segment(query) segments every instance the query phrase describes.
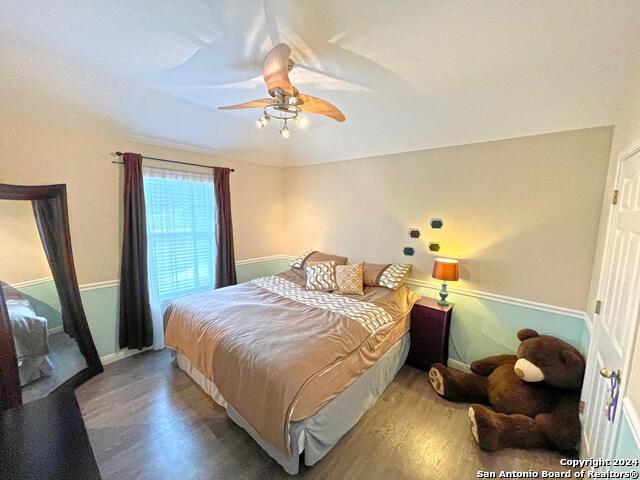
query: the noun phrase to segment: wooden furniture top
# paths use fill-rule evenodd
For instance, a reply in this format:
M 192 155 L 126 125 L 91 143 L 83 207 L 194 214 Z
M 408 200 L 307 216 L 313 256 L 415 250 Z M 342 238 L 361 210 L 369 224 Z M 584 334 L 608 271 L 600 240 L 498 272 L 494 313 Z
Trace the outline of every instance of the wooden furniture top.
M 437 300 L 429 297 L 421 297 L 416 303 L 416 305 L 420 305 L 426 307 L 438 310 L 444 312 L 449 312 L 453 307 L 454 303 L 450 303 L 446 306 L 439 305 Z

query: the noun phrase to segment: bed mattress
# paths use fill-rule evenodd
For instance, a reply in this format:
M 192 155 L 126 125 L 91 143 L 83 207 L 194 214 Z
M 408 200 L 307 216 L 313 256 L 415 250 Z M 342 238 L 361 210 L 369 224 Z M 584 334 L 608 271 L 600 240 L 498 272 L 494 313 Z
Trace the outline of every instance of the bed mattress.
M 166 345 L 186 358 L 200 374 L 214 384 L 230 411 L 236 412 L 259 436 L 285 456 L 291 455 L 290 423 L 310 418 L 353 383 L 409 331 L 409 313 L 417 298 L 406 286 L 394 291 L 378 287 L 368 288 L 363 296 L 346 296 L 305 290 L 300 284 L 304 281 L 292 271 L 277 276 L 265 277 L 239 285 L 181 299 L 171 305 L 166 314 Z
M 218 404 L 226 409 L 230 418 L 253 438 L 269 456 L 275 460 L 288 474 L 295 475 L 299 472 L 300 455 L 304 453 L 304 464 L 311 467 L 324 457 L 349 430 L 354 427 L 367 410 L 372 407 L 395 377 L 407 358 L 410 342 L 410 334 L 405 334 L 369 369 L 341 393 L 312 416 L 306 419 L 289 423 L 289 454 L 284 454 L 270 444 L 255 431 L 245 419 L 227 403 L 215 384 L 195 368 L 188 358 L 181 354 L 174 354 L 178 366 L 186 373 Z

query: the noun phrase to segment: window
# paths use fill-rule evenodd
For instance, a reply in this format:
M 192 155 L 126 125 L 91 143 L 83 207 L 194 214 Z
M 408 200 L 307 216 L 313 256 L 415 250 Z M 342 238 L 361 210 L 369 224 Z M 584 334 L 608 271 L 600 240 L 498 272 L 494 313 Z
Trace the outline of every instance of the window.
M 211 174 L 205 174 L 164 169 L 143 167 L 146 209 L 149 285 L 150 302 L 155 317 L 162 316 L 163 305 L 169 300 L 182 296 L 213 289 L 215 277 L 215 240 L 214 236 L 215 208 L 213 179 Z

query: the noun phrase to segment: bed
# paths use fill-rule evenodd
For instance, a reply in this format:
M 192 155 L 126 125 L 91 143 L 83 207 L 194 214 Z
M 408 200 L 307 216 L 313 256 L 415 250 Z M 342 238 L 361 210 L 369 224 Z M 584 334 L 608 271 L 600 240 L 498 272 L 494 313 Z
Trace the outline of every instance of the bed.
M 418 297 L 405 286 L 393 290 L 381 287 L 367 287 L 362 295 L 342 295 L 304 289 L 304 272 L 292 269 L 281 274 L 256 279 L 246 283 L 180 299 L 170 304 L 165 315 L 165 344 L 173 351 L 178 365 L 218 403 L 226 409 L 230 418 L 249 433 L 260 446 L 290 474 L 298 473 L 300 455 L 304 452 L 305 465 L 311 466 L 321 459 L 376 401 L 404 363 L 408 352 L 410 311 Z
M 47 324 L 47 319 L 36 314 L 28 298 L 20 291 L 3 282 L 0 282 L 4 295 L 11 325 L 18 366 L 21 387 L 33 382 L 44 376 L 50 376 L 53 371 L 53 366 L 48 356 L 49 352 Z

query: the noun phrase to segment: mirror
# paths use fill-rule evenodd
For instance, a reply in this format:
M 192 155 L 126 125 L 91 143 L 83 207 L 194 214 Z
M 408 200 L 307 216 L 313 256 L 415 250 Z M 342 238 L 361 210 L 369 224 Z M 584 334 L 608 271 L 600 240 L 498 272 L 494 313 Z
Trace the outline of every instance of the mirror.
M 0 301 L 0 346 L 5 352 L 0 358 L 0 387 L 2 391 L 3 409 L 42 398 L 62 386 L 75 386 L 101 371 L 102 367 L 90 334 L 82 305 L 76 278 L 69 236 L 65 186 L 25 187 L 0 184 Z

